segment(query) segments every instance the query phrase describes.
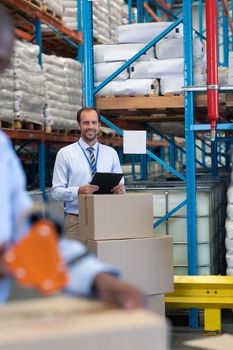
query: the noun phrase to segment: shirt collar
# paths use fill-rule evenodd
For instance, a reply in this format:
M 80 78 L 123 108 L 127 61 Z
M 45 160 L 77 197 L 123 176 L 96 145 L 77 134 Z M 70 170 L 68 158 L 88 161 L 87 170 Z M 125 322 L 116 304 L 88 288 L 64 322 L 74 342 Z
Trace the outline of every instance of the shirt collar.
M 88 145 L 80 136 L 79 143 L 84 150 L 88 150 L 86 149 L 90 147 L 90 145 Z M 98 141 L 91 147 L 93 147 L 95 151 L 97 151 L 98 145 Z

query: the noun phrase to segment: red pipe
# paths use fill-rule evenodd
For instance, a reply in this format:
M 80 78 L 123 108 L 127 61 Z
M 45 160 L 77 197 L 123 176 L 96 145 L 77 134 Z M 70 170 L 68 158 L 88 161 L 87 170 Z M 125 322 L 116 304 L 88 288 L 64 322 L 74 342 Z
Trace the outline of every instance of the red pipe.
M 145 10 L 149 13 L 151 17 L 155 19 L 156 22 L 161 22 L 162 20 L 162 19 L 158 17 L 148 4 L 149 3 L 145 3 L 144 1 L 143 5 Z
M 217 0 L 206 0 L 206 34 L 207 56 L 207 95 L 208 113 L 208 117 L 210 121 L 211 129 L 211 140 L 215 140 L 216 132 L 216 124 L 219 117 L 219 113 L 218 96 L 219 96 L 218 89 L 218 44 L 217 21 Z

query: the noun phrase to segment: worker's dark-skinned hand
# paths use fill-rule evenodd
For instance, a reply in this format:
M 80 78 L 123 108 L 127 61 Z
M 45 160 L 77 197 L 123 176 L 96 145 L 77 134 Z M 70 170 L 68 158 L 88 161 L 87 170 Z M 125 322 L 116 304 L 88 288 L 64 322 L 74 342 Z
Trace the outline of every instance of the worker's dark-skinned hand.
M 124 184 L 121 183 L 119 184 L 112 189 L 111 192 L 113 192 L 115 194 L 121 194 L 125 193 L 125 188 Z
M 5 252 L 5 246 L 4 244 L 0 244 L 0 279 L 2 278 L 6 275 L 6 271 L 4 267 L 3 260 L 3 256 Z
M 79 187 L 79 192 L 77 193 L 82 194 L 92 194 L 97 191 L 98 191 L 99 187 L 94 185 L 87 184 Z
M 136 288 L 106 273 L 100 273 L 96 278 L 94 283 L 94 287 L 100 299 L 106 302 L 113 304 L 122 308 L 128 310 L 134 309 L 138 307 L 145 307 L 146 303 L 145 300 L 145 296 Z

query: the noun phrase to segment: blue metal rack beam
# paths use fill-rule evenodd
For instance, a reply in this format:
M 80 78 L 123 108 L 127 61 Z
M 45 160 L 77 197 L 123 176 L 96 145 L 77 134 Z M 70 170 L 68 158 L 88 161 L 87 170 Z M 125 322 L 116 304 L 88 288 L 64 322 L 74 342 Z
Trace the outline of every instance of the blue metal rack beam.
M 190 127 L 194 124 L 194 94 L 191 90 L 184 93 L 185 97 L 185 129 L 186 151 L 189 156 L 186 159 L 186 176 L 187 180 L 186 184 L 187 200 L 187 222 L 188 244 L 188 271 L 189 275 L 198 275 L 197 264 L 197 250 L 196 227 L 196 182 L 195 171 L 196 173 L 195 164 L 195 136 Z M 183 2 L 184 28 L 184 58 L 185 86 L 192 86 L 194 82 L 193 73 L 193 54 L 192 50 L 193 46 L 192 13 L 192 0 L 186 0 Z M 191 328 L 198 328 L 198 311 L 194 309 L 190 311 L 190 316 L 189 323 Z

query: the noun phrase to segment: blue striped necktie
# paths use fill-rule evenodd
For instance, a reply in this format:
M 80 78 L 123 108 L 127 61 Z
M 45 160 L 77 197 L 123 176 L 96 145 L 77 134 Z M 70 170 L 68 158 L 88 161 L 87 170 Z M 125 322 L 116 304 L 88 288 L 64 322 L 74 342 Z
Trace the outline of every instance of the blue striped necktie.
M 90 161 L 92 173 L 92 177 L 95 174 L 96 170 L 96 162 L 94 152 L 94 148 L 92 147 L 88 147 L 90 148 L 87 148 L 88 153 L 89 151 L 90 157 Z

